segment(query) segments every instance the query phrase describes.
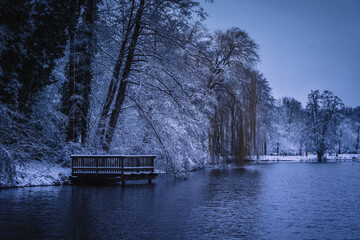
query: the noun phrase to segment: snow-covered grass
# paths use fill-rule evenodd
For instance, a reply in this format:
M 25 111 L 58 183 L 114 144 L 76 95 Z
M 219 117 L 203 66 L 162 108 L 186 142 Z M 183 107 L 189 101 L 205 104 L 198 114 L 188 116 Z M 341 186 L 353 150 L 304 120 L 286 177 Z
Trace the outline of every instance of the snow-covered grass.
M 316 162 L 318 157 L 314 154 L 310 154 L 307 156 L 298 156 L 300 155 L 295 156 L 291 156 L 287 155 L 288 156 L 276 155 L 263 155 L 259 156 L 259 159 L 256 158 L 256 156 L 252 156 L 250 160 L 254 161 L 259 160 L 257 161 L 305 161 L 312 162 L 312 161 Z M 347 160 L 360 160 L 360 154 L 341 154 L 337 156 L 335 155 L 326 155 L 324 156 L 326 160 L 326 161 Z
M 5 179 L 0 179 L 0 188 L 15 187 L 37 186 L 58 185 L 68 183 L 71 172 L 71 168 L 64 168 L 58 165 L 36 161 L 29 161 L 31 162 L 19 164 L 15 166 L 15 175 L 11 181 L 5 181 Z

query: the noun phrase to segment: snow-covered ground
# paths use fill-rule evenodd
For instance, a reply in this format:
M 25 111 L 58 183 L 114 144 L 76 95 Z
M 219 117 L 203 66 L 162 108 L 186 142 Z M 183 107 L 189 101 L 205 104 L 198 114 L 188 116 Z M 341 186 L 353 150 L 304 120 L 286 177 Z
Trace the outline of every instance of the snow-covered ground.
M 37 186 L 58 185 L 66 183 L 69 181 L 69 177 L 71 174 L 71 168 L 64 168 L 58 165 L 34 161 L 30 161 L 32 162 L 21 164 L 15 166 L 15 171 L 16 173 L 12 181 L 5 181 L 5 179 L 0 179 L 0 187 L 18 187 L 33 186 Z
M 265 155 L 261 155 L 258 160 L 254 155 L 251 159 L 251 160 L 256 161 L 256 160 L 261 161 L 307 161 L 311 162 L 312 161 L 316 162 L 317 160 L 317 156 L 313 154 L 309 154 L 308 156 L 283 156 Z M 335 155 L 325 155 L 324 158 L 327 161 L 346 160 L 360 160 L 360 154 L 341 154 L 337 156 Z

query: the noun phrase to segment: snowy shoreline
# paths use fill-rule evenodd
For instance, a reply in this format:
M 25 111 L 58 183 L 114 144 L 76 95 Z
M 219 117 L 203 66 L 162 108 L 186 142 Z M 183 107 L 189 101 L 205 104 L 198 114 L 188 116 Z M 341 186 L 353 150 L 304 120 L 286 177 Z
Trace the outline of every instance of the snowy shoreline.
M 9 179 L 0 179 L 0 189 L 13 188 L 24 187 L 47 186 L 60 185 L 69 184 L 69 177 L 71 174 L 71 168 L 64 168 L 57 164 L 53 164 L 40 162 L 36 161 L 32 161 L 27 163 L 22 163 L 15 166 L 15 173 L 13 177 Z
M 15 175 L 11 181 L 7 179 L 0 179 L 0 189 L 24 187 L 47 186 L 61 185 L 70 184 L 69 177 L 71 174 L 71 168 L 62 167 L 56 164 L 43 163 L 41 162 L 33 161 L 31 162 L 17 165 L 15 168 Z M 317 162 L 316 155 L 300 156 L 283 156 L 261 155 L 258 160 L 255 156 L 248 160 L 250 162 L 296 162 Z M 344 161 L 347 160 L 352 161 L 356 160 L 360 160 L 360 154 L 341 154 L 337 156 L 332 156 L 326 155 L 326 162 Z
M 248 160 L 252 162 L 257 161 L 280 161 L 301 162 L 317 162 L 317 156 L 314 154 L 310 154 L 307 156 L 302 156 L 296 155 L 298 156 L 294 156 L 286 155 L 288 156 L 282 155 L 262 155 L 257 159 L 256 155 L 252 157 Z M 324 162 L 328 162 L 350 160 L 360 160 L 360 154 L 339 154 L 338 156 L 334 155 L 324 155 Z

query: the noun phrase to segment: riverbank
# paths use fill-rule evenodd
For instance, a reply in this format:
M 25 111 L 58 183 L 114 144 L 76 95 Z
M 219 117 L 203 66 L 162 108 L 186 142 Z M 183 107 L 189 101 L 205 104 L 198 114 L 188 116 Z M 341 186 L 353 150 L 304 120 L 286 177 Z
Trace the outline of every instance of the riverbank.
M 71 174 L 71 168 L 64 168 L 57 164 L 45 163 L 37 161 L 31 161 L 27 163 L 21 163 L 14 166 L 14 172 L 13 176 L 9 176 L 0 178 L 0 188 L 25 187 L 38 186 L 42 186 L 59 185 L 69 183 L 69 177 Z
M 304 162 L 317 162 L 317 156 L 314 154 L 308 154 L 308 156 L 299 156 L 271 155 L 260 155 L 258 159 L 256 156 L 251 157 L 249 161 L 283 161 Z M 360 160 L 360 154 L 348 154 L 330 155 L 326 154 L 324 157 L 324 161 L 331 162 L 337 161 L 352 160 Z
M 45 163 L 37 161 L 32 161 L 27 163 L 23 163 L 15 165 L 14 174 L 11 178 L 9 177 L 4 177 L 0 178 L 0 188 L 24 187 L 41 186 L 60 185 L 69 183 L 69 177 L 71 174 L 71 168 L 63 167 L 57 164 L 49 163 Z M 258 159 L 254 155 L 249 161 L 258 161 L 263 162 L 278 161 L 301 162 L 317 162 L 316 155 L 311 154 L 307 156 L 284 156 L 262 155 Z M 326 161 L 329 162 L 341 161 L 350 160 L 360 160 L 360 154 L 341 154 L 337 156 L 326 155 Z

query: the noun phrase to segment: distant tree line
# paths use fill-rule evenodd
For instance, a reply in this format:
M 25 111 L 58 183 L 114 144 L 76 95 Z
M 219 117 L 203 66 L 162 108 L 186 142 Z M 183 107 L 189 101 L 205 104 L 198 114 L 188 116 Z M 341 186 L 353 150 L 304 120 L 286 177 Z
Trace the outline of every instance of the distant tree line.
M 278 101 L 274 108 L 273 125 L 275 128 L 274 135 L 272 142 L 272 151 L 269 153 L 275 153 L 279 155 L 287 154 L 292 155 L 306 155 L 310 152 L 316 154 L 319 162 L 322 162 L 325 153 L 336 155 L 344 153 L 359 153 L 360 147 L 359 143 L 360 133 L 360 107 L 351 108 L 345 106 L 340 98 L 336 96 L 330 91 L 326 90 L 322 92 L 316 90 L 309 93 L 306 106 L 302 107 L 301 103 L 293 98 L 286 97 Z

